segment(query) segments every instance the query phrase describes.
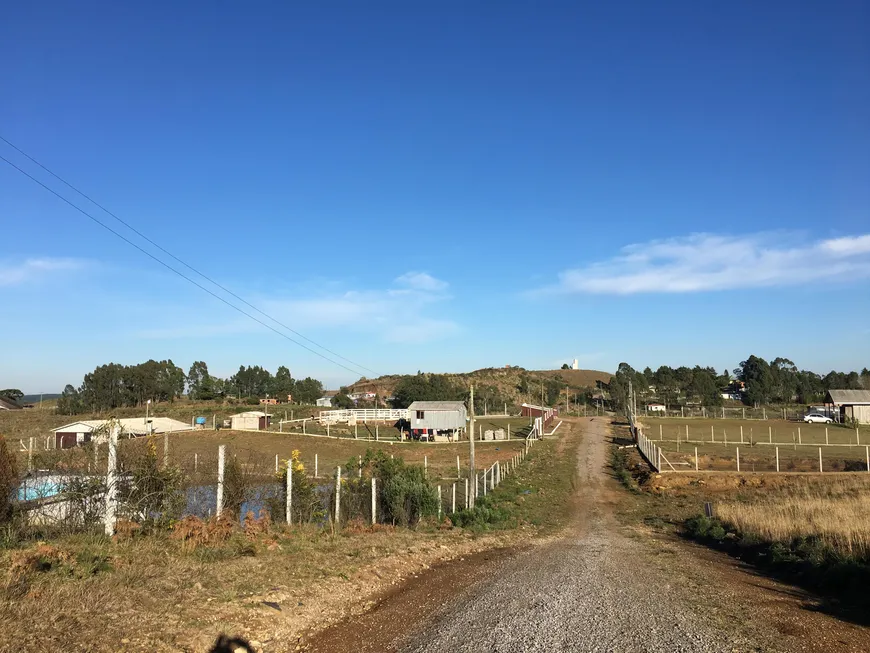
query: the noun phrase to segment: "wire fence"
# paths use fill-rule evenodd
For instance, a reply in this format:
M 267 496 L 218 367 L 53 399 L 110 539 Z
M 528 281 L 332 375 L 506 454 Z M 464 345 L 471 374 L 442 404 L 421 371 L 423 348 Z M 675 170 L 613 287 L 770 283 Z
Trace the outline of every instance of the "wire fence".
M 294 451 L 285 458 L 238 447 L 216 446 L 208 450 L 172 458 L 168 438 L 152 437 L 117 441 L 117 432 L 106 439 L 70 449 L 27 450 L 17 453 L 24 470 L 14 486 L 9 514 L 0 518 L 31 534 L 46 535 L 104 529 L 108 535 L 123 531 L 177 528 L 180 522 L 193 532 L 196 520 L 222 519 L 230 525 L 264 518 L 271 522 L 341 526 L 351 521 L 408 526 L 427 518 L 438 518 L 469 506 L 469 493 L 485 494 L 521 463 L 528 448 L 506 460 L 498 460 L 482 472 L 464 477 L 457 458 L 456 483 L 438 485 L 429 475 L 428 464 L 412 465 L 382 450 L 370 450 L 333 470 L 320 470 L 316 453 L 313 466 L 304 464 L 302 452 Z M 14 460 L 16 452 L 7 452 L 7 459 Z

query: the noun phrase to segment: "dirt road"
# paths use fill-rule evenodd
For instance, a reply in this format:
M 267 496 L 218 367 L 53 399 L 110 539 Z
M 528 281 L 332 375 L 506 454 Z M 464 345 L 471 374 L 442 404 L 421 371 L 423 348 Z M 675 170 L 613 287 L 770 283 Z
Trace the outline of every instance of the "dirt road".
M 615 520 L 613 507 L 619 491 L 607 474 L 608 425 L 604 419 L 572 419 L 562 440 L 566 456 L 576 447 L 578 456 L 575 518 L 563 538 L 511 554 L 495 553 L 442 568 L 388 597 L 367 616 L 328 632 L 312 647 L 315 652 L 336 650 L 432 652 L 529 651 L 697 652 L 780 651 L 864 651 L 862 630 L 822 614 L 799 613 L 807 607 L 788 589 L 735 568 L 727 559 L 705 559 L 706 550 L 693 551 L 678 543 L 664 544 L 646 536 L 636 536 Z M 814 637 L 804 637 L 800 630 L 810 624 Z
M 403 651 L 647 651 L 674 652 L 756 650 L 755 645 L 738 635 L 734 635 L 703 618 L 671 588 L 659 565 L 647 562 L 648 552 L 640 543 L 624 535 L 613 518 L 606 474 L 607 426 L 602 419 L 584 423 L 586 433 L 580 438 L 578 461 L 578 498 L 575 522 L 569 536 L 550 545 L 518 555 L 509 566 L 444 609 L 432 623 L 400 646 Z

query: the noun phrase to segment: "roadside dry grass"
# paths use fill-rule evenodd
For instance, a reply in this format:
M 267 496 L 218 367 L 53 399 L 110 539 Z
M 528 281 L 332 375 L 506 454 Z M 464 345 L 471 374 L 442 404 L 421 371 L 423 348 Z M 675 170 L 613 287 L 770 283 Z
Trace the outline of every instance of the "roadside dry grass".
M 817 538 L 826 546 L 846 557 L 870 559 L 870 496 L 863 494 L 856 496 L 850 492 L 839 494 L 829 485 L 823 496 L 799 489 L 775 500 L 760 500 L 753 502 L 721 502 L 716 505 L 716 516 L 735 531 L 769 542 L 789 543 L 800 538 Z
M 26 650 L 148 651 L 163 650 L 205 651 L 221 631 L 240 635 L 259 643 L 259 650 L 291 651 L 304 631 L 333 621 L 348 610 L 365 608 L 358 600 L 440 561 L 515 542 L 512 533 L 475 537 L 457 529 L 444 531 L 432 528 L 413 530 L 355 527 L 334 535 L 324 530 L 309 529 L 275 530 L 250 539 L 240 532 L 224 543 L 187 552 L 166 535 L 151 535 L 117 543 L 98 536 L 75 536 L 4 553 L 0 559 L 4 573 L 3 600 L 0 605 L 0 626 L 5 642 L 27 642 Z M 16 561 L 29 557 L 35 560 L 24 575 L 12 571 Z

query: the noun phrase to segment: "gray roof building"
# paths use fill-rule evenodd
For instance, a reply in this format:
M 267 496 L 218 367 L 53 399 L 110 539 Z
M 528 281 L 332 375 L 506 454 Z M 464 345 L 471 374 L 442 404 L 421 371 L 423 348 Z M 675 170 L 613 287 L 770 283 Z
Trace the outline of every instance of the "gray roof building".
M 466 428 L 467 409 L 463 401 L 415 401 L 408 408 L 408 419 L 412 430 L 425 429 L 439 431 L 454 431 Z
M 831 390 L 827 392 L 826 400 L 826 404 L 831 405 L 839 412 L 839 422 L 870 423 L 870 390 Z

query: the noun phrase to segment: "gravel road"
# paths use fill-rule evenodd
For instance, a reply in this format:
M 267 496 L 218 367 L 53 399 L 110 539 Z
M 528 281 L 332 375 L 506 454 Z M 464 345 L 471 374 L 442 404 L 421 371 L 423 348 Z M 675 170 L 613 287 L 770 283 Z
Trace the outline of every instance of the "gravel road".
M 413 652 L 547 651 L 620 652 L 726 652 L 764 650 L 733 631 L 739 631 L 698 606 L 669 576 L 666 565 L 645 546 L 625 534 L 613 518 L 606 485 L 607 426 L 603 420 L 584 420 L 579 448 L 578 467 L 578 503 L 576 523 L 566 538 L 515 557 L 494 576 L 466 590 L 426 621 L 422 629 L 398 643 L 399 650 Z

